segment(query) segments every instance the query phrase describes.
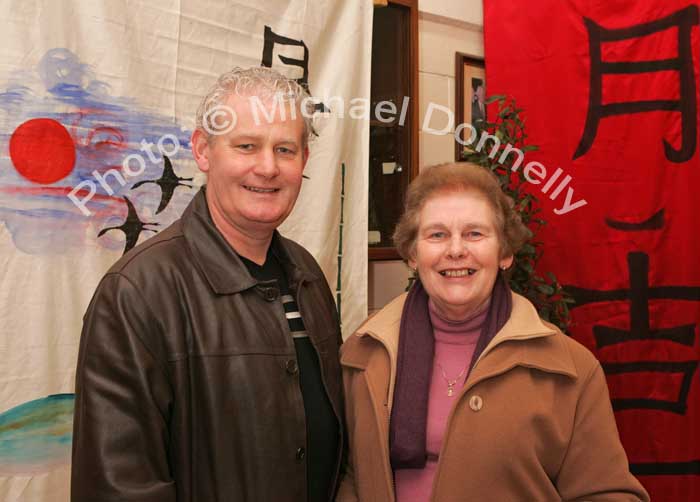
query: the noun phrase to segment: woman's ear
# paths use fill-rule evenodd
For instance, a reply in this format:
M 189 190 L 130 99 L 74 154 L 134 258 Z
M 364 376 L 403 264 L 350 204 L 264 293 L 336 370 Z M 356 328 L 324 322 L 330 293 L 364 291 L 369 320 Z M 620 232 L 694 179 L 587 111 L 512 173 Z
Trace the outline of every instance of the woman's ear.
M 514 257 L 515 256 L 511 255 L 507 257 L 502 259 L 501 259 L 499 263 L 499 267 L 503 270 L 505 270 L 509 269 L 512 265 L 514 260 Z

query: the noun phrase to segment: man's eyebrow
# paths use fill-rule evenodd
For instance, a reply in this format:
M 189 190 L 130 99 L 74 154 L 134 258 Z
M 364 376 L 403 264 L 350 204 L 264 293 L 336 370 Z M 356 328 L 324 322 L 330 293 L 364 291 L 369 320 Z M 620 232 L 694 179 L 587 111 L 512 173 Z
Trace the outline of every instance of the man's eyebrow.
M 244 143 L 248 141 L 262 141 L 265 139 L 265 135 L 260 134 L 246 133 L 243 133 L 229 137 L 228 142 L 231 144 L 235 144 Z M 302 142 L 296 139 L 292 138 L 281 138 L 275 142 L 276 145 L 283 144 L 295 145 L 298 146 L 302 144 Z
M 284 138 L 276 142 L 276 144 L 287 144 L 300 145 L 301 143 L 300 141 L 293 138 Z
M 229 141 L 232 142 L 239 142 L 249 140 L 258 140 L 262 138 L 262 135 L 251 134 L 249 133 L 242 133 L 244 134 L 235 135 L 231 137 L 230 137 Z

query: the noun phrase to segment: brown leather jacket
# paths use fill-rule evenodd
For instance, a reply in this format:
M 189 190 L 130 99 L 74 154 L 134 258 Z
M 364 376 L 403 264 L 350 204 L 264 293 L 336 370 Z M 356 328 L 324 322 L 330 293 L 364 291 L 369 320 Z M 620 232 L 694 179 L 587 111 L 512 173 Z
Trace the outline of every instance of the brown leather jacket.
M 176 223 L 120 259 L 101 281 L 85 315 L 77 368 L 72 477 L 72 501 L 208 502 L 239 501 L 303 502 L 307 499 L 305 414 L 298 379 L 295 348 L 277 289 L 259 286 L 210 220 L 203 189 Z M 300 246 L 276 234 L 277 245 L 288 255 L 283 263 L 309 335 L 318 355 L 325 387 L 340 424 L 342 415 L 341 377 L 338 356 L 341 340 L 335 305 L 322 271 L 310 254 Z M 336 482 L 344 440 L 341 436 L 336 469 Z

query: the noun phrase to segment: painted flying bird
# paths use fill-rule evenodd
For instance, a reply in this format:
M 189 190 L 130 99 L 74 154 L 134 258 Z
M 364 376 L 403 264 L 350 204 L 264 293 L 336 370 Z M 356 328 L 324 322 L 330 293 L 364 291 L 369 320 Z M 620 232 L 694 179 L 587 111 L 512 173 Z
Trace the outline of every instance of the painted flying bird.
M 177 186 L 193 187 L 191 185 L 182 183 L 184 181 L 192 181 L 194 178 L 183 178 L 179 177 L 175 174 L 170 160 L 167 156 L 163 155 L 164 163 L 164 167 L 162 175 L 158 180 L 147 180 L 141 181 L 133 185 L 131 189 L 135 189 L 145 184 L 150 183 L 157 184 L 161 189 L 161 200 L 155 214 L 158 214 L 167 207 L 172 197 Z
M 140 220 L 133 205 L 127 197 L 122 197 L 126 202 L 128 209 L 127 217 L 124 223 L 119 226 L 110 227 L 103 229 L 98 233 L 98 238 L 110 230 L 120 230 L 125 233 L 126 238 L 124 254 L 135 246 L 142 231 L 148 231 L 157 232 L 157 230 L 145 228 L 147 225 L 154 226 L 158 226 L 158 223 L 145 223 Z

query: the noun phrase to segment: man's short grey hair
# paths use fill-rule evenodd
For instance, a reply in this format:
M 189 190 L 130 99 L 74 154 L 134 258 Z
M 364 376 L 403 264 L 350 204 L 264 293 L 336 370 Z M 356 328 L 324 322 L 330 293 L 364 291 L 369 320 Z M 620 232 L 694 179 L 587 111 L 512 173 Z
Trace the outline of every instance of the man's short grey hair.
M 302 138 L 303 146 L 306 147 L 311 138 L 316 135 L 313 125 L 313 115 L 315 111 L 315 103 L 311 98 L 307 90 L 295 80 L 287 77 L 275 70 L 265 67 L 256 67 L 246 68 L 237 67 L 221 75 L 202 100 L 196 112 L 196 128 L 206 135 L 208 142 L 212 136 L 209 131 L 214 131 L 218 128 L 213 122 L 215 117 L 211 113 L 216 107 L 224 105 L 227 98 L 231 95 L 250 97 L 256 96 L 262 101 L 273 99 L 281 99 L 285 102 L 289 102 L 295 105 L 300 113 L 304 123 L 304 129 Z

